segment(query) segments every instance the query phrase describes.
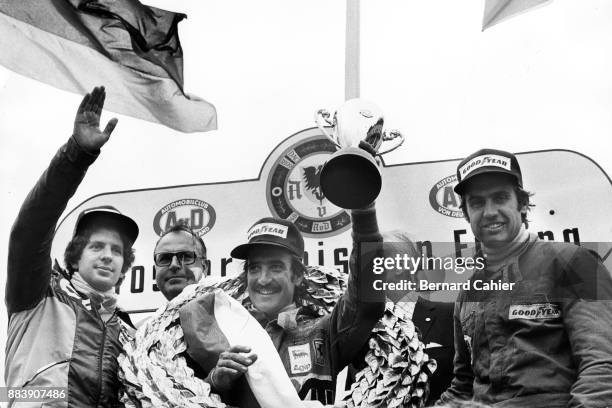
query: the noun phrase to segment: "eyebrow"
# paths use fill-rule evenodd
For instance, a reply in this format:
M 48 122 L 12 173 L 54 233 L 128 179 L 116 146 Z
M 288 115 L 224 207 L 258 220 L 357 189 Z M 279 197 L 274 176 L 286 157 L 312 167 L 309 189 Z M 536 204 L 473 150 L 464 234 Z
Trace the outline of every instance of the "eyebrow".
M 280 264 L 284 265 L 284 262 L 280 259 L 271 259 L 273 260 L 269 260 L 263 261 L 265 260 L 251 261 L 247 261 L 247 265 L 249 266 L 254 265 L 266 264 L 267 265 Z
M 90 240 L 88 243 L 88 245 L 95 244 L 100 245 L 98 244 L 104 245 L 108 244 L 104 241 L 100 240 Z M 123 250 L 123 246 L 122 244 L 118 244 L 110 243 L 112 249 L 120 249 L 122 252 Z

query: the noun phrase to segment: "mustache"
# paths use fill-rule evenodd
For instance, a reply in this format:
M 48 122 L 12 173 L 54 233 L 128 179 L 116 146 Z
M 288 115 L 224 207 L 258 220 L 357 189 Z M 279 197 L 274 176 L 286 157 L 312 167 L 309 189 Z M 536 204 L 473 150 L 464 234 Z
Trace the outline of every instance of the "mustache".
M 253 289 L 257 291 L 262 290 L 279 290 L 280 288 L 280 286 L 276 284 L 272 283 L 270 284 L 265 285 L 255 284 L 253 287 Z

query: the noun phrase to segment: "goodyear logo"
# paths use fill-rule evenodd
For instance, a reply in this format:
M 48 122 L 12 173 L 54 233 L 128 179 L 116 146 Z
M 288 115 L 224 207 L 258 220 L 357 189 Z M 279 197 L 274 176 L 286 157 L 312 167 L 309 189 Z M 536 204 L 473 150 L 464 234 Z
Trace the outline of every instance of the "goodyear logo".
M 277 217 L 293 222 L 296 226 L 305 236 L 314 237 L 323 237 L 335 235 L 346 230 L 350 227 L 350 216 L 347 211 L 336 206 L 327 200 L 320 186 L 320 175 L 323 165 L 338 148 L 326 137 L 322 135 L 308 138 L 295 143 L 283 152 L 273 165 L 269 174 L 267 182 L 267 201 L 271 212 Z
M 248 231 L 247 236 L 247 240 L 249 240 L 253 237 L 263 235 L 273 235 L 282 238 L 287 238 L 288 232 L 288 227 L 283 225 L 272 223 L 262 223 L 254 226 Z
M 181 223 L 187 225 L 201 237 L 212 229 L 216 220 L 216 213 L 213 207 L 207 202 L 197 199 L 180 199 L 167 204 L 158 211 L 155 216 L 153 222 L 153 227 L 156 234 L 160 235 L 165 231 L 175 225 Z
M 460 167 L 459 171 L 463 179 L 470 173 L 478 168 L 491 166 L 495 167 L 499 167 L 509 171 L 511 170 L 511 165 L 510 160 L 508 157 L 497 155 L 492 154 L 490 155 L 479 156 L 474 158 L 464 165 Z
M 443 215 L 454 218 L 463 218 L 463 213 L 460 207 L 460 197 L 452 190 L 457 183 L 457 177 L 455 173 L 446 177 L 440 180 L 431 188 L 429 196 L 430 204 L 434 210 Z
M 561 318 L 561 311 L 559 305 L 552 303 L 539 303 L 541 304 L 519 305 L 511 305 L 509 308 L 509 320 L 518 319 L 527 319 L 532 320 Z

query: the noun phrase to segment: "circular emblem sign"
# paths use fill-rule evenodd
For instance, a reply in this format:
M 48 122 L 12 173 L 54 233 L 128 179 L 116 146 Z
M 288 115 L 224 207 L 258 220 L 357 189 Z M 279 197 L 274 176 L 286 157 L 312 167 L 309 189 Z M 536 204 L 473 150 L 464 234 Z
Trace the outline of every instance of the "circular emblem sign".
M 463 213 L 460 207 L 460 197 L 452 190 L 457 183 L 457 177 L 455 173 L 438 181 L 430 190 L 429 199 L 432 208 L 442 215 L 455 218 L 463 218 Z
M 160 235 L 165 231 L 178 223 L 182 223 L 187 225 L 200 236 L 202 236 L 211 230 L 215 223 L 216 219 L 216 213 L 213 207 L 206 202 L 198 199 L 181 199 L 172 202 L 166 205 L 156 213 L 153 223 L 153 227 L 156 234 Z
M 267 183 L 267 199 L 270 210 L 276 216 L 293 222 L 304 235 L 312 237 L 322 237 L 335 235 L 346 230 L 350 225 L 350 216 L 347 211 L 334 205 L 326 199 L 320 188 L 320 175 L 323 165 L 338 148 L 328 139 L 322 135 L 302 140 L 285 150 L 272 166 Z

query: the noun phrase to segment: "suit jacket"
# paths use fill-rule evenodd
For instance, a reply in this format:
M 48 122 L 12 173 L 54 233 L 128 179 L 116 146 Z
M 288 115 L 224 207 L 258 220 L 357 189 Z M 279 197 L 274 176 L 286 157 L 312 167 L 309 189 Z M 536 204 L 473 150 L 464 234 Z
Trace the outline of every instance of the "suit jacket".
M 454 331 L 453 326 L 453 317 L 454 303 L 450 302 L 435 302 L 419 297 L 415 306 L 412 320 L 416 327 L 418 327 L 422 335 L 422 340 L 425 345 L 425 351 L 430 357 L 435 359 L 437 363 L 437 368 L 430 380 L 430 393 L 426 405 L 429 406 L 434 404 L 442 393 L 449 387 L 453 376 L 454 342 L 453 335 Z

